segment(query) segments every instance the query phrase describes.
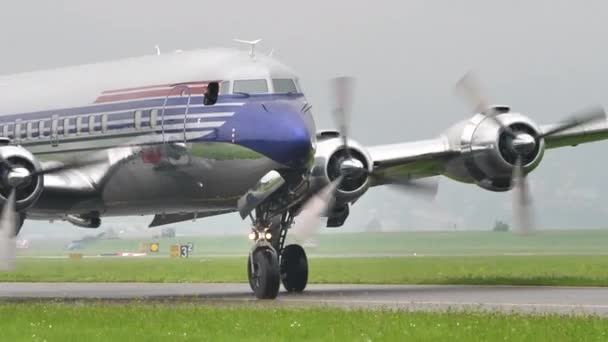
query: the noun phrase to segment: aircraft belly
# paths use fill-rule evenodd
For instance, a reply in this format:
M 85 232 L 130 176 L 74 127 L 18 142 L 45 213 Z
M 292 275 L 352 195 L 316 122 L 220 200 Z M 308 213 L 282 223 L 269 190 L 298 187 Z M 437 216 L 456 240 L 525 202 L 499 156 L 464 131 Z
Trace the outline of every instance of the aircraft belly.
M 202 146 L 193 146 L 192 152 L 176 159 L 164 158 L 157 162 L 150 162 L 142 158 L 136 159 L 117 167 L 101 186 L 101 199 L 105 208 L 104 215 L 137 215 L 223 209 L 235 209 L 237 200 L 253 186 L 264 174 L 278 167 L 277 163 L 260 154 L 240 156 L 219 157 L 198 154 L 197 149 L 215 148 L 214 143 L 206 143 Z

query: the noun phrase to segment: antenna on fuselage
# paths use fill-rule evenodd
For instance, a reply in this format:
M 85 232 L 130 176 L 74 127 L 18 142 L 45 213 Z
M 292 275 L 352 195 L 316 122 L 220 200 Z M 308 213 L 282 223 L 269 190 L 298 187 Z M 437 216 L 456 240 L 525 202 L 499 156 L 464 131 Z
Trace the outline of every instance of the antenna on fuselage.
M 250 45 L 251 51 L 250 49 L 249 55 L 252 59 L 255 55 L 255 46 L 263 40 L 261 39 L 250 41 L 238 39 L 234 39 L 235 42 L 246 44 Z

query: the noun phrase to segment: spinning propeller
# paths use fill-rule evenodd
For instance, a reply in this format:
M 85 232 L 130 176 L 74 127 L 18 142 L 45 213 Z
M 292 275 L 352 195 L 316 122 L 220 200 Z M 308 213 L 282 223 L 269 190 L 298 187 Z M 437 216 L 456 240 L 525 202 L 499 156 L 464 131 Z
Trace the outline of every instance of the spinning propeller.
M 291 232 L 297 241 L 304 242 L 317 233 L 322 225 L 321 216 L 333 206 L 335 199 L 335 194 L 338 188 L 351 180 L 370 176 L 368 170 L 361 160 L 357 159 L 349 146 L 350 122 L 350 116 L 352 108 L 355 80 L 351 77 L 340 77 L 332 80 L 331 84 L 333 91 L 334 107 L 332 114 L 341 134 L 343 149 L 346 155 L 339 162 L 338 172 L 339 176 L 315 194 L 305 203 L 292 228 Z M 391 179 L 385 179 L 387 184 L 414 194 L 434 199 L 438 187 L 437 182 Z
M 455 86 L 455 93 L 465 99 L 472 108 L 474 112 L 483 114 L 495 122 L 510 137 L 506 141 L 510 150 L 516 155 L 511 180 L 511 187 L 513 191 L 512 211 L 514 231 L 522 235 L 527 235 L 533 232 L 535 228 L 532 201 L 523 161 L 524 157 L 535 149 L 540 140 L 570 129 L 582 126 L 588 123 L 607 118 L 606 114 L 602 107 L 592 107 L 574 114 L 535 137 L 528 132 L 518 131 L 502 123 L 497 117 L 497 113 L 482 93 L 480 83 L 472 72 L 468 72 Z

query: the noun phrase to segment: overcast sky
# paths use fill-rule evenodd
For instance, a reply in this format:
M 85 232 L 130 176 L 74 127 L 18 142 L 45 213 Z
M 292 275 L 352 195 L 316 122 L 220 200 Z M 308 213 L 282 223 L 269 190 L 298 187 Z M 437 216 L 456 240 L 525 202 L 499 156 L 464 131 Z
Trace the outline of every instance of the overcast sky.
M 154 45 L 159 44 L 163 51 L 212 47 L 234 47 L 233 38 L 264 39 L 259 51 L 274 49 L 276 57 L 298 71 L 320 127 L 332 127 L 328 112 L 327 79 L 342 74 L 356 76 L 358 95 L 352 125 L 352 136 L 365 144 L 391 143 L 434 137 L 454 122 L 470 115 L 465 106 L 452 95 L 452 84 L 468 70 L 473 69 L 478 72 L 494 102 L 508 104 L 542 123 L 554 122 L 580 108 L 597 103 L 608 105 L 606 24 L 608 17 L 608 4 L 604 1 L 431 1 L 337 1 L 193 1 L 109 0 L 99 1 L 63 0 L 45 1 L 22 0 L 4 2 L 0 8 L 0 73 L 5 74 L 154 53 Z M 608 163 L 607 142 L 547 152 L 544 161 L 531 177 L 538 219 L 541 226 L 553 228 L 604 227 L 608 212 L 604 205 L 608 188 L 604 170 Z M 510 194 L 491 193 L 471 185 L 459 184 L 443 178 L 436 203 L 427 204 L 387 190 L 374 189 L 355 205 L 346 229 L 354 229 L 367 221 L 373 212 L 411 228 L 490 228 L 495 218 L 510 218 Z M 191 228 L 227 227 L 245 232 L 247 224 L 233 215 L 184 225 Z M 139 225 L 148 220 L 132 219 Z

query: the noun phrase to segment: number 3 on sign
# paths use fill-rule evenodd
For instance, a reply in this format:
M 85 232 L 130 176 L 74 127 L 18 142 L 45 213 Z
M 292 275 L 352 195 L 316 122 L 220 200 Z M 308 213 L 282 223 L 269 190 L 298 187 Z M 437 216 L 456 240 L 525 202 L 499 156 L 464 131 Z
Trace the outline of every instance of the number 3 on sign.
M 180 248 L 180 257 L 183 258 L 188 258 L 189 256 L 189 246 L 187 245 L 181 245 Z

